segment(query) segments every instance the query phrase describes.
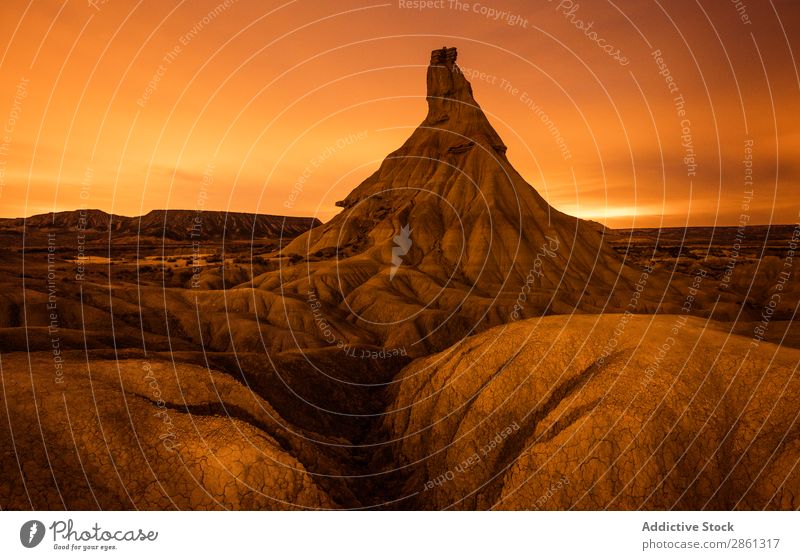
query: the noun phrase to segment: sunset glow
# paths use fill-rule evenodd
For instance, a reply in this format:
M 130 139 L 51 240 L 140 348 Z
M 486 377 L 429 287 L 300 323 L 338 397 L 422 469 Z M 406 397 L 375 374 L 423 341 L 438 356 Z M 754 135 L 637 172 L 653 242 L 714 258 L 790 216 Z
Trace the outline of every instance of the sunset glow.
M 0 28 L 4 37 L 0 114 L 3 129 L 1 215 L 12 217 L 85 206 L 131 216 L 157 208 L 216 209 L 330 218 L 340 210 L 333 205 L 376 169 L 383 157 L 398 147 L 425 115 L 424 78 L 428 52 L 445 44 L 458 46 L 460 64 L 485 112 L 507 144 L 509 160 L 554 207 L 614 227 L 737 224 L 746 190 L 746 145 L 752 140 L 752 202 L 749 206 L 749 223 L 791 223 L 797 220 L 796 197 L 800 149 L 799 84 L 794 51 L 800 14 L 791 0 L 753 3 L 743 12 L 732 2 L 646 4 L 636 1 L 601 3 L 506 1 L 487 7 L 445 1 L 420 10 L 417 3 L 207 1 L 150 3 L 133 1 L 34 3 L 12 0 L 0 5 Z

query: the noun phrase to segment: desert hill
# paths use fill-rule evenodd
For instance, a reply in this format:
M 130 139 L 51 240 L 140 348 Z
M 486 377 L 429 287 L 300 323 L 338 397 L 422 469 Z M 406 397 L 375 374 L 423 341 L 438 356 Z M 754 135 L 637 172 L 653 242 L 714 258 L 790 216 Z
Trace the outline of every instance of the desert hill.
M 379 169 L 339 203 L 343 211 L 325 224 L 297 237 L 279 253 L 290 260 L 279 271 L 269 272 L 254 280 L 254 286 L 301 298 L 312 292 L 330 310 L 344 311 L 357 326 L 376 335 L 385 347 L 408 347 L 416 355 L 444 347 L 468 333 L 518 317 L 555 313 L 621 311 L 626 308 L 643 268 L 628 265 L 606 243 L 604 230 L 594 223 L 568 216 L 552 208 L 517 172 L 506 157 L 506 147 L 474 98 L 471 86 L 456 63 L 456 49 L 433 50 L 427 73 L 427 117 L 400 148 L 386 157 Z M 648 275 L 649 289 L 641 295 L 637 312 L 678 311 L 682 279 L 657 272 Z
M 202 240 L 247 240 L 255 238 L 291 238 L 321 224 L 316 218 L 305 218 L 234 212 L 178 210 L 154 210 L 137 217 L 122 216 L 91 209 L 40 214 L 26 218 L 0 219 L 0 230 L 20 230 L 24 227 L 34 231 L 65 231 L 83 230 L 95 233 L 113 232 L 115 237 L 123 236 L 160 238 L 185 241 L 193 239 Z

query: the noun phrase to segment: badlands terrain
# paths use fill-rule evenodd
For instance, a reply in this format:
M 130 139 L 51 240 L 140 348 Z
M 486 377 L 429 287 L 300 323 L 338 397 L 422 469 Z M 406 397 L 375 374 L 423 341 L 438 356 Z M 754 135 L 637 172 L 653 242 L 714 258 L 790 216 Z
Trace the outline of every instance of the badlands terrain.
M 325 224 L 309 218 L 173 210 L 126 218 L 89 209 L 0 221 L 0 442 L 0 508 L 13 509 L 794 509 L 800 508 L 800 382 L 800 332 L 796 326 L 800 229 L 793 225 L 614 231 L 553 209 L 508 161 L 505 145 L 482 111 L 456 62 L 456 49 L 433 50 L 426 78 L 428 113 L 413 134 L 339 204 L 341 212 Z

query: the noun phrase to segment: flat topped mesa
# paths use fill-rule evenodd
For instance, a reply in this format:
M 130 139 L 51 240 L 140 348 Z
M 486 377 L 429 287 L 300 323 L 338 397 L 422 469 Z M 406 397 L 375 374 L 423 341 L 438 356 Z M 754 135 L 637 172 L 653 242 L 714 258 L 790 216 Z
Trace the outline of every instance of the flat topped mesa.
M 448 48 L 446 46 L 441 49 L 436 49 L 431 52 L 431 64 L 442 65 L 451 65 L 456 61 L 457 55 L 457 51 L 456 47 Z

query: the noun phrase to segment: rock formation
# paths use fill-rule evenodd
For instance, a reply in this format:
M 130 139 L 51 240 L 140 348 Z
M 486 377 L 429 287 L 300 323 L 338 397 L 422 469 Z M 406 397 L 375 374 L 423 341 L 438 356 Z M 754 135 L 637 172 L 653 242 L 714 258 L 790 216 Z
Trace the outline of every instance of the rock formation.
M 324 225 L 308 219 L 203 212 L 201 239 L 225 248 L 225 256 L 202 264 L 187 240 L 197 213 L 169 210 L 129 219 L 91 210 L 0 222 L 0 426 L 0 509 L 304 509 L 308 508 L 477 509 L 798 509 L 800 492 L 797 370 L 800 351 L 769 344 L 766 340 L 784 341 L 777 322 L 791 322 L 797 307 L 798 289 L 781 283 L 782 302 L 773 304 L 777 282 L 800 272 L 775 255 L 740 265 L 720 301 L 714 288 L 698 290 L 700 258 L 672 277 L 648 260 L 649 242 L 636 246 L 637 267 L 627 265 L 606 240 L 623 236 L 554 210 L 510 165 L 503 142 L 474 99 L 471 87 L 456 64 L 456 49 L 433 50 L 427 73 L 427 116 L 404 144 L 340 203 L 344 211 Z M 770 308 L 772 322 L 725 324 L 706 319 L 710 308 L 757 321 Z M 78 252 L 106 258 L 98 264 L 75 262 Z M 285 246 L 271 238 L 301 234 Z M 142 236 L 149 238 L 151 254 L 141 250 Z M 783 238 L 794 243 L 794 227 Z
M 1 415 L 0 434 L 4 443 L 0 463 L 3 480 L 0 490 L 0 502 L 4 509 L 314 509 L 335 507 L 335 502 L 311 478 L 286 441 L 295 437 L 283 427 L 284 422 L 272 407 L 226 375 L 205 368 L 155 359 L 103 359 L 96 356 L 82 363 L 79 354 L 66 355 L 61 383 L 53 383 L 53 356 L 46 352 L 27 356 L 20 354 L 3 357 L 3 401 L 15 403 L 13 415 Z
M 505 145 L 473 97 L 471 85 L 456 64 L 456 49 L 433 50 L 427 73 L 427 116 L 402 146 L 386 157 L 379 169 L 339 203 L 345 210 L 328 222 L 296 238 L 282 253 L 302 257 L 304 261 L 256 279 L 257 286 L 300 298 L 313 291 L 333 313 L 344 312 L 355 325 L 377 337 L 380 345 L 407 348 L 414 356 L 442 348 L 468 334 L 511 319 L 545 313 L 593 312 L 625 309 L 641 271 L 624 265 L 621 259 L 605 245 L 603 233 L 592 224 L 556 211 L 519 175 L 507 159 Z M 638 312 L 655 311 L 664 292 L 668 295 L 661 310 L 676 311 L 677 286 L 668 289 L 666 275 L 652 277 Z M 410 247 L 399 268 L 393 264 L 393 249 L 405 226 L 410 230 Z
M 408 500 L 406 507 L 440 509 L 653 509 L 797 509 L 800 505 L 800 429 L 796 423 L 800 381 L 795 374 L 800 352 L 766 343 L 754 346 L 751 339 L 729 334 L 714 323 L 677 316 L 631 317 L 625 324 L 623 335 L 615 336 L 623 315 L 608 314 L 531 319 L 493 329 L 458 344 L 444 352 L 415 361 L 398 375 L 399 384 L 385 420 L 386 440 L 396 441 L 395 462 L 411 471 L 400 494 Z

